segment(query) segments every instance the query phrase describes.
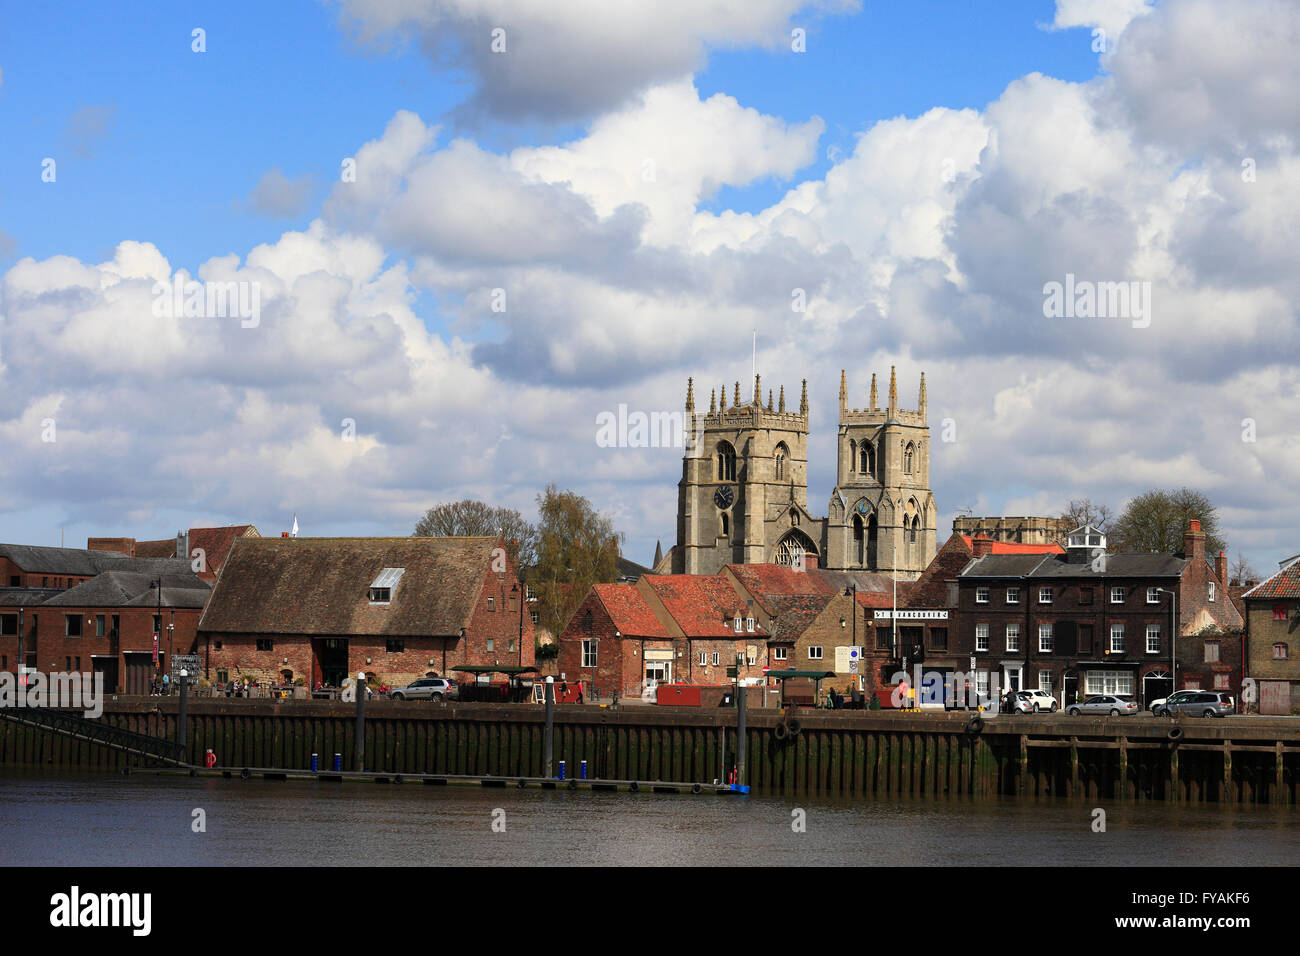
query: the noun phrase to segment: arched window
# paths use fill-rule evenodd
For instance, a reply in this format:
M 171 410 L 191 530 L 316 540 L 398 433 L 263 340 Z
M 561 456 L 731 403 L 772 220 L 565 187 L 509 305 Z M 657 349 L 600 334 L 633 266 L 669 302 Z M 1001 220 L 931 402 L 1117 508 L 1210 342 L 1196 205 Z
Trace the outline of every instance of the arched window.
M 860 447 L 860 472 L 864 475 L 871 476 L 875 473 L 874 451 L 871 445 L 864 441 Z
M 734 481 L 736 477 L 736 455 L 734 447 L 725 440 L 718 443 L 716 459 L 717 463 L 717 481 Z
M 729 515 L 726 511 L 720 513 L 720 534 L 723 538 L 729 536 Z
M 853 562 L 860 566 L 865 565 L 866 553 L 866 527 L 860 514 L 854 514 L 852 524 L 853 542 Z
M 775 451 L 775 478 L 782 481 L 785 477 L 785 472 L 786 460 L 788 456 L 788 447 L 783 443 L 779 443 Z
M 856 471 L 857 465 L 857 444 L 856 440 L 852 439 L 850 441 L 850 453 L 849 458 L 850 472 Z
M 866 566 L 872 569 L 879 569 L 878 554 L 878 524 L 876 514 L 872 512 L 867 521 L 867 557 Z
M 913 469 L 915 446 L 909 442 L 904 453 L 904 473 L 909 475 L 913 473 Z
M 915 544 L 918 540 L 918 531 L 920 524 L 919 516 L 912 518 L 910 532 L 910 543 Z

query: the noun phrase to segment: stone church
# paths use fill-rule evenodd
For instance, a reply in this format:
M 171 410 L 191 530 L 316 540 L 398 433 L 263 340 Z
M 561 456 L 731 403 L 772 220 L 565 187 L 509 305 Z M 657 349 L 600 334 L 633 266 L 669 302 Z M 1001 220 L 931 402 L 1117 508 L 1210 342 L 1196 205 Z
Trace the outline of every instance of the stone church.
M 742 404 L 738 382 L 729 408 L 725 389 L 711 394 L 708 414 L 696 414 L 693 380 L 689 380 L 686 402 L 688 441 L 678 499 L 677 542 L 666 563 L 673 573 L 709 574 L 730 563 L 798 563 L 837 570 L 897 571 L 901 579 L 915 579 L 936 553 L 937 512 L 929 481 L 929 444 L 925 377 L 921 376 L 917 409 L 899 408 L 895 370 L 891 368 L 887 407 L 880 407 L 873 373 L 867 408 L 849 408 L 845 373 L 841 372 L 836 477 L 824 517 L 813 515 L 807 507 L 807 443 L 810 416 L 805 379 L 798 412 L 787 411 L 783 386 L 776 408 L 769 390 L 766 407 L 762 402 L 760 375 L 755 377 L 753 400 Z

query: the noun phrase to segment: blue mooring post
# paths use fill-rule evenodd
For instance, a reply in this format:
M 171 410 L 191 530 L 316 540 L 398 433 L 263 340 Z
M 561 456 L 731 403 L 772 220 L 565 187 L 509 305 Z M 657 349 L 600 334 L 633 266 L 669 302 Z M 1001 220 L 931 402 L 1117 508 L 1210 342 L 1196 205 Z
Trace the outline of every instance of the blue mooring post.
M 359 672 L 356 684 L 356 717 L 355 740 L 355 769 L 359 772 L 364 771 L 364 748 L 365 726 L 364 708 L 366 695 L 366 682 L 364 672 Z
M 566 779 L 566 760 L 560 759 L 558 767 L 559 765 L 558 779 L 562 780 Z
M 310 758 L 311 768 L 311 773 L 318 773 L 318 753 L 312 753 Z
M 334 753 L 334 761 L 333 768 L 335 772 L 341 772 L 341 753 Z
M 580 762 L 580 775 L 581 779 L 586 780 L 587 778 L 587 767 L 588 763 L 585 759 Z

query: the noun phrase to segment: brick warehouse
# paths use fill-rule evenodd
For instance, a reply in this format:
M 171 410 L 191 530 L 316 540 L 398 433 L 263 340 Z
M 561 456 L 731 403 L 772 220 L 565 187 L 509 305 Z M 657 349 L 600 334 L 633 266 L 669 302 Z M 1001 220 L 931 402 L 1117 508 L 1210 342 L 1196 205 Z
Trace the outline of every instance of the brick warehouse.
M 216 681 L 248 677 L 255 681 L 339 684 L 345 677 L 364 671 L 370 681 L 395 687 L 429 674 L 454 676 L 458 665 L 534 666 L 534 630 L 514 566 L 501 542 L 488 537 L 336 538 L 249 538 L 236 540 L 199 624 L 199 652 L 205 656 L 205 675 Z
M 19 628 L 22 632 L 24 666 L 44 671 L 96 671 L 104 674 L 105 688 L 112 693 L 147 694 L 151 677 L 166 672 L 171 655 L 193 651 L 199 617 L 210 587 L 192 572 L 189 561 L 132 558 L 122 554 L 76 549 L 0 544 L 0 670 L 18 667 Z M 153 656 L 155 632 L 159 635 L 157 668 Z
M 1243 596 L 1248 622 L 1248 676 L 1259 683 L 1258 705 L 1260 713 L 1276 715 L 1300 714 L 1300 643 L 1296 640 L 1300 627 L 1300 554 L 1283 562 L 1277 573 L 1245 592 Z

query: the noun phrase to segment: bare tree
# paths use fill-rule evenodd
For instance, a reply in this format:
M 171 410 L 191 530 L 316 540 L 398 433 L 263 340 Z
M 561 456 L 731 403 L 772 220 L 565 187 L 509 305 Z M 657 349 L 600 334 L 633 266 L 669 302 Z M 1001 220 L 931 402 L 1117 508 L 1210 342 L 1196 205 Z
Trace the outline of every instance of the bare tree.
M 1259 575 L 1240 551 L 1231 566 L 1229 573 L 1230 580 L 1243 584 L 1247 581 L 1259 581 Z
M 476 536 L 503 537 L 508 551 L 522 578 L 537 561 L 537 530 L 516 510 L 503 507 L 494 507 L 480 501 L 467 499 L 456 502 L 439 504 L 428 509 L 418 522 L 413 532 L 413 536 Z
M 1070 501 L 1068 506 L 1062 516 L 1071 522 L 1072 529 L 1090 525 L 1104 532 L 1115 517 L 1111 508 L 1104 504 L 1094 504 L 1089 497 Z

